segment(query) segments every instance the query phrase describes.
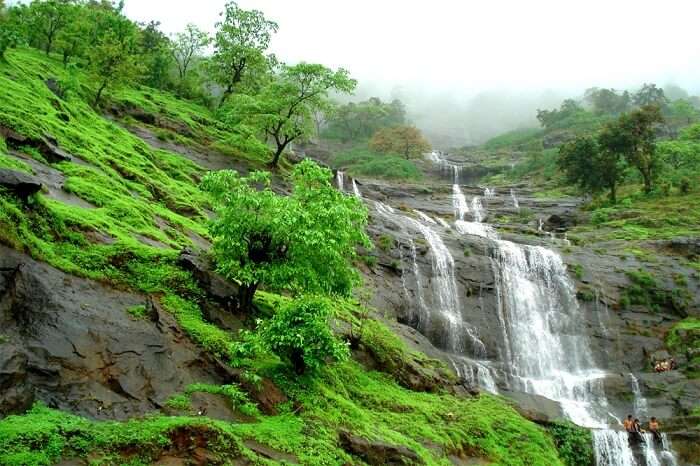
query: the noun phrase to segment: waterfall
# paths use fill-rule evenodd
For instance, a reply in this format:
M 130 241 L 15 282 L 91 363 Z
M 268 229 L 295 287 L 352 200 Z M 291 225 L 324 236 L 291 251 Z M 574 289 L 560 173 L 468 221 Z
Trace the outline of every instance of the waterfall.
M 427 223 L 435 225 L 437 224 L 437 222 L 426 214 L 419 210 L 415 209 L 414 210 L 414 211 L 418 216 L 420 219 Z
M 492 198 L 496 196 L 495 195 L 496 193 L 494 188 L 490 188 L 486 187 L 485 189 L 484 187 L 484 197 L 488 199 L 488 198 Z
M 632 393 L 634 397 L 633 404 L 633 411 L 635 416 L 640 417 L 646 417 L 648 409 L 648 404 L 646 399 L 642 396 L 641 391 L 638 380 L 632 373 L 629 373 L 630 382 Z
M 460 220 L 464 220 L 465 214 L 469 212 L 469 207 L 468 207 L 465 195 L 463 194 L 459 185 L 457 184 L 453 184 L 453 206 L 455 213 L 456 217 Z
M 477 195 L 472 200 L 471 205 L 471 209 L 473 212 L 473 221 L 479 223 L 483 221 L 484 214 L 483 212 L 484 210 L 482 205 L 481 200 Z
M 337 186 L 340 191 L 344 191 L 344 172 L 343 172 L 339 170 L 336 173 L 336 178 Z
M 513 189 L 511 187 L 510 192 L 510 194 L 513 205 L 513 206 L 515 209 L 519 209 L 519 203 L 517 198 L 515 194 Z
M 352 184 L 353 192 L 356 197 L 361 199 L 362 197 L 361 193 L 355 179 L 353 177 L 352 182 Z

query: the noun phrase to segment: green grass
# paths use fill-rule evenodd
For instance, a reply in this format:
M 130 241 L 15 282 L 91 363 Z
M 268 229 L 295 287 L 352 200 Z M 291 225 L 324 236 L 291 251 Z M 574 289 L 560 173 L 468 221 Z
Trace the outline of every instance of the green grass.
M 687 366 L 680 368 L 689 376 L 693 378 L 700 378 L 700 355 L 696 352 L 700 350 L 700 319 L 696 317 L 689 317 L 677 323 L 671 328 L 666 337 L 666 345 L 672 352 L 687 355 L 689 350 L 696 350 L 695 356 L 689 360 Z
M 537 128 L 525 128 L 510 131 L 490 139 L 483 144 L 483 148 L 489 150 L 501 149 L 506 147 L 517 148 L 521 146 L 528 146 L 537 145 L 539 139 L 542 135 L 543 131 Z
M 352 176 L 362 176 L 391 179 L 400 180 L 421 180 L 423 176 L 421 172 L 413 161 L 394 155 L 386 155 L 375 153 L 370 150 L 365 145 L 361 145 L 349 150 L 338 153 L 332 160 L 332 167 L 345 170 Z

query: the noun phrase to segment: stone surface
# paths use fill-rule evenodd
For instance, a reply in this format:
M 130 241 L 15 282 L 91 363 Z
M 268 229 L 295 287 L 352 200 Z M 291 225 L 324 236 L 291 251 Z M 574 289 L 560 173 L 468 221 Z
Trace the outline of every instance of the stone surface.
M 21 198 L 25 199 L 30 196 L 41 190 L 42 185 L 38 178 L 18 171 L 0 168 L 0 187 L 8 190 Z
M 214 300 L 226 310 L 232 311 L 237 309 L 237 304 L 238 288 L 237 284 L 227 280 L 215 272 L 215 267 L 211 259 L 205 253 L 184 249 L 178 258 L 178 264 L 185 269 L 190 271 L 204 291 Z
M 23 411 L 36 401 L 42 401 L 52 407 L 99 419 L 125 419 L 159 409 L 172 394 L 182 392 L 187 385 L 198 382 L 219 384 L 232 382 L 232 377 L 224 367 L 190 342 L 169 313 L 143 295 L 113 290 L 100 283 L 71 276 L 0 245 L 0 326 L 4 335 L 0 342 L 0 416 Z M 127 312 L 128 307 L 149 304 L 149 320 L 133 320 Z
M 36 148 L 47 161 L 51 163 L 56 163 L 71 160 L 71 155 L 60 148 L 57 141 L 53 136 L 45 134 L 40 137 L 30 137 L 19 133 L 12 128 L 0 124 L 0 136 L 4 137 L 8 147 L 15 148 L 22 146 L 30 146 Z
M 377 441 L 370 441 L 362 437 L 356 436 L 349 432 L 342 430 L 339 434 L 340 443 L 344 450 L 353 455 L 358 457 L 371 466 L 390 465 L 401 465 L 424 464 L 419 456 L 412 450 L 404 446 L 393 445 Z

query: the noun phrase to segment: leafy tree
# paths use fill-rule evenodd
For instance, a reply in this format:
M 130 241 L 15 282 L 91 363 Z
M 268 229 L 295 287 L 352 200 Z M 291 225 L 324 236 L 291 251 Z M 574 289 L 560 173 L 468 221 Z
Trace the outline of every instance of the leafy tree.
M 166 35 L 160 30 L 160 22 L 156 21 L 152 21 L 148 23 L 140 25 L 141 29 L 138 47 L 138 53 L 144 68 L 143 83 L 149 86 L 161 89 L 168 88 L 171 83 L 169 76 L 172 64 L 172 57 L 170 53 L 170 41 Z
M 89 71 L 97 83 L 97 89 L 93 103 L 95 106 L 99 105 L 104 90 L 108 87 L 132 81 L 139 75 L 142 68 L 137 55 L 139 35 L 137 26 L 118 12 L 108 12 L 102 16 L 101 25 L 103 32 L 91 49 Z
M 586 112 L 574 99 L 565 99 L 559 109 L 545 110 L 537 109 L 537 118 L 543 127 L 550 129 L 555 127 L 563 121 L 574 117 L 578 114 Z
M 56 46 L 62 55 L 62 60 L 64 67 L 68 65 L 72 57 L 81 56 L 83 55 L 88 46 L 85 38 L 88 31 L 88 26 L 86 23 L 86 18 L 82 15 L 78 6 L 74 5 L 69 5 L 65 7 L 70 9 L 69 16 L 69 20 L 64 27 L 60 30 L 56 36 Z
M 278 25 L 274 22 L 266 19 L 263 13 L 257 10 L 246 10 L 239 8 L 235 1 L 226 4 L 225 10 L 222 14 L 223 20 L 217 24 L 217 30 L 214 41 L 214 53 L 210 62 L 210 71 L 215 81 L 223 87 L 222 104 L 232 94 L 237 85 L 250 75 L 258 73 L 265 73 L 269 69 L 271 58 L 265 55 L 272 36 L 278 29 Z
M 281 308 L 273 318 L 261 325 L 260 330 L 261 341 L 272 351 L 291 364 L 297 374 L 301 375 L 308 372 L 315 372 L 320 369 L 327 360 L 342 361 L 347 360 L 349 355 L 348 346 L 335 337 L 330 327 L 330 320 L 334 313 L 331 302 L 327 298 L 317 297 L 305 297 L 293 301 Z
M 608 89 L 592 88 L 587 90 L 586 91 L 584 97 L 592 106 L 595 112 L 599 114 L 611 114 L 616 115 L 627 111 L 631 102 L 631 97 L 629 92 L 625 91 L 620 95 L 615 89 Z
M 601 132 L 598 139 L 601 147 L 611 153 L 623 155 L 629 164 L 638 169 L 643 179 L 645 192 L 650 192 L 653 187 L 653 182 L 660 164 L 659 158 L 656 152 L 655 135 L 654 125 L 664 121 L 658 106 L 650 105 L 621 116 L 617 121 L 607 124 Z
M 255 95 L 240 94 L 225 110 L 225 119 L 230 123 L 236 125 L 242 123 L 258 129 L 269 140 L 274 144 L 274 154 L 270 165 L 276 166 L 281 155 L 292 141 L 312 135 L 314 127 L 314 113 L 329 108 L 330 102 L 327 95 L 330 91 L 348 93 L 355 89 L 356 81 L 350 78 L 347 71 L 343 69 L 335 71 L 318 64 L 301 63 L 293 66 L 282 65 L 279 72 L 271 82 Z
M 645 83 L 640 90 L 635 93 L 633 97 L 633 100 L 635 104 L 641 107 L 652 105 L 655 105 L 662 108 L 668 101 L 664 93 L 663 89 L 659 88 L 654 84 Z
M 675 121 L 678 125 L 690 124 L 700 116 L 700 112 L 686 99 L 679 99 L 674 101 L 665 109 L 669 120 Z
M 0 0 L 0 60 L 5 60 L 5 52 L 10 48 L 16 47 L 20 43 L 21 37 L 17 22 L 13 20 L 11 13 L 5 5 L 3 0 Z
M 383 128 L 376 132 L 372 137 L 369 144 L 370 148 L 376 152 L 388 154 L 388 153 L 399 154 L 407 159 L 418 157 L 430 150 L 431 147 L 418 128 L 411 126 L 399 126 L 391 128 Z
M 332 184 L 332 173 L 309 160 L 305 160 L 294 168 L 292 175 L 293 190 L 290 196 L 280 196 L 271 189 L 269 172 L 253 172 L 247 177 L 241 177 L 237 172 L 228 170 L 208 174 L 203 181 L 203 188 L 211 194 L 217 215 L 210 228 L 219 270 L 226 278 L 240 281 L 239 308 L 247 313 L 251 308 L 254 294 L 260 285 L 288 291 L 348 295 L 360 277 L 351 262 L 356 258 L 355 246 L 359 245 L 370 246 L 366 232 L 367 212 L 361 202 L 336 190 Z
M 181 32 L 176 35 L 172 46 L 172 52 L 178 71 L 178 75 L 181 81 L 187 79 L 187 74 L 194 59 L 200 55 L 204 49 L 211 43 L 211 39 L 207 33 L 199 28 L 195 25 L 190 23 L 186 27 L 184 32 Z
M 55 40 L 60 31 L 66 27 L 72 20 L 72 16 L 75 12 L 72 0 L 34 0 L 30 5 L 29 10 L 31 26 L 31 30 L 42 40 L 44 50 L 47 55 L 52 51 Z
M 625 166 L 622 154 L 601 149 L 600 144 L 592 137 L 586 136 L 577 138 L 560 146 L 557 164 L 564 174 L 568 182 L 577 185 L 582 189 L 594 193 L 598 193 L 608 189 L 611 201 L 616 202 L 616 193 L 618 185 L 624 177 Z
M 352 102 L 338 107 L 330 119 L 327 134 L 331 137 L 338 138 L 346 142 L 353 140 L 370 138 L 376 131 L 384 127 L 406 125 L 406 113 L 404 105 L 400 100 L 396 99 L 389 103 L 384 103 L 378 98 L 374 97 L 365 101 L 356 103 Z

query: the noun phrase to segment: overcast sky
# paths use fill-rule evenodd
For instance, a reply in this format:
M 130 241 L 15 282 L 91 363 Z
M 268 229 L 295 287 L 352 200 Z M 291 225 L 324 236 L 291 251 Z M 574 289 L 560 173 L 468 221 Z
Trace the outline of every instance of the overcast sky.
M 455 90 L 471 93 L 489 89 L 532 90 L 585 88 L 592 85 L 626 87 L 650 80 L 662 84 L 673 82 L 697 89 L 700 84 L 700 2 L 693 0 L 464 0 L 401 1 L 397 0 L 239 0 L 241 7 L 260 9 L 281 27 L 273 42 L 273 51 L 286 61 L 317 61 L 333 67 L 345 66 L 360 80 L 402 85 Z M 177 32 L 189 21 L 211 31 L 225 0 L 126 0 L 126 15 L 139 20 L 159 19 L 167 32 Z
M 288 64 L 299 61 L 318 62 L 331 67 L 346 67 L 359 82 L 358 98 L 374 95 L 384 98 L 400 97 L 407 105 L 410 117 L 435 143 L 457 145 L 479 142 L 509 129 L 537 125 L 535 109 L 556 107 L 564 98 L 581 96 L 585 89 L 593 86 L 633 89 L 645 82 L 680 85 L 695 95 L 700 93 L 700 0 L 691 0 L 380 0 L 239 0 L 241 7 L 261 10 L 280 25 L 271 49 Z M 226 0 L 126 0 L 126 15 L 140 21 L 161 20 L 163 31 L 174 34 L 190 22 L 212 32 Z

